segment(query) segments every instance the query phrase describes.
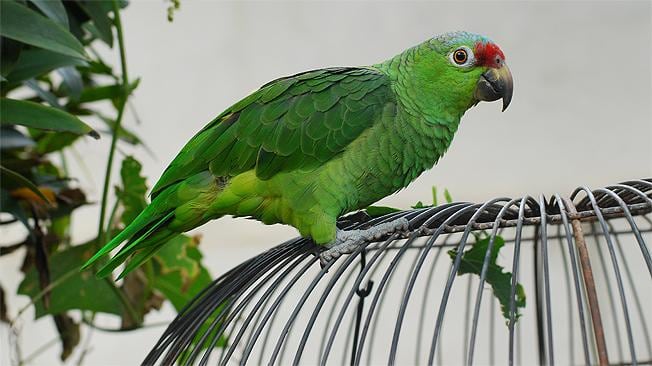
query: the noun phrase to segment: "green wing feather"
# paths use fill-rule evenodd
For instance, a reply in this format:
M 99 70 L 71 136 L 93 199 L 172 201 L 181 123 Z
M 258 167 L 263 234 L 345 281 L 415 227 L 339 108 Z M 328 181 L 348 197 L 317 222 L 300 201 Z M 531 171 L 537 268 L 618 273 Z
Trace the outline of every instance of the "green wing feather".
M 269 179 L 278 172 L 296 169 L 312 169 L 331 159 L 376 121 L 386 103 L 394 102 L 395 98 L 386 75 L 372 68 L 332 68 L 311 71 L 275 80 L 271 82 L 225 111 L 197 134 L 188 142 L 166 170 L 151 192 L 153 197 L 172 184 L 209 168 L 215 176 L 233 176 L 255 167 L 258 178 Z
M 194 217 L 187 217 L 176 209 L 215 184 L 214 177 L 231 177 L 254 168 L 259 179 L 269 179 L 279 172 L 297 169 L 309 170 L 318 167 L 340 153 L 365 130 L 379 120 L 384 107 L 396 100 L 386 75 L 373 68 L 333 68 L 310 71 L 272 81 L 219 115 L 188 142 L 169 166 L 152 190 L 152 203 L 126 228 L 84 265 L 85 269 L 126 240 L 127 244 L 99 271 L 98 276 L 107 276 L 131 255 L 132 261 L 120 276 L 124 275 L 148 259 L 179 230 L 183 231 L 204 223 L 193 213 Z M 210 199 L 203 199 L 198 205 L 210 205 Z

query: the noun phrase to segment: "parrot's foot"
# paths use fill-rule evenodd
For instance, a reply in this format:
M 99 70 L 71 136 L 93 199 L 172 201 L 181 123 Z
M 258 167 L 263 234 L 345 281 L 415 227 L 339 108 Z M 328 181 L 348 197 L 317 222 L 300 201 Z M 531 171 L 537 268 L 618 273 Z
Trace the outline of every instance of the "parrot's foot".
M 330 248 L 320 253 L 320 263 L 322 268 L 332 261 L 335 260 L 343 254 L 348 254 L 352 253 L 360 246 L 369 241 L 378 240 L 387 234 L 393 233 L 397 231 L 403 231 L 408 229 L 408 220 L 404 218 L 400 218 L 390 222 L 380 224 L 365 230 L 337 230 L 336 235 L 336 239 L 325 246 Z

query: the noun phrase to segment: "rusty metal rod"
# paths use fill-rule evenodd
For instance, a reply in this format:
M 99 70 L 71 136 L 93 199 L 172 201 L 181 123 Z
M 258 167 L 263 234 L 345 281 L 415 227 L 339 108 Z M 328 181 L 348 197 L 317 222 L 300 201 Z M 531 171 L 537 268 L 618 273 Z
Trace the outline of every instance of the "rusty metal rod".
M 602 323 L 595 283 L 592 270 L 589 256 L 580 220 L 577 218 L 572 218 L 571 224 L 581 266 L 582 273 L 586 291 L 588 303 L 592 321 L 597 350 L 599 365 L 606 366 L 609 364 L 606 344 L 604 330 Z M 577 214 L 574 204 L 569 199 L 564 199 L 564 203 L 569 213 L 573 216 Z

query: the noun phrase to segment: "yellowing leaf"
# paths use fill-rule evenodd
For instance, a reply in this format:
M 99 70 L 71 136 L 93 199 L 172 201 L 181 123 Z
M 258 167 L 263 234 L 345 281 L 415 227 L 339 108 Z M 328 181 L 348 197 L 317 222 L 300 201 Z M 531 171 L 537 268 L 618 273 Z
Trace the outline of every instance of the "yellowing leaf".
M 35 192 L 29 188 L 21 187 L 10 192 L 11 197 L 19 200 L 23 200 L 34 204 L 40 206 L 47 207 L 49 206 L 56 207 L 56 196 L 55 192 L 51 189 L 47 187 L 37 187 L 41 194 L 39 195 Z M 43 199 L 45 196 L 46 200 Z
M 122 188 L 116 188 L 116 194 L 123 206 L 124 210 L 121 220 L 125 225 L 129 225 L 147 205 L 146 196 L 147 187 L 145 177 L 141 175 L 142 165 L 130 155 L 123 160 L 120 173 L 122 180 Z
M 23 187 L 34 193 L 34 195 L 41 199 L 42 202 L 53 203 L 54 201 L 47 196 L 33 183 L 28 179 L 20 174 L 3 166 L 0 166 L 0 175 L 2 178 L 2 185 L 4 189 L 8 184 L 12 184 L 18 187 L 18 189 L 23 188 Z
M 197 247 L 199 243 L 199 238 L 185 235 L 180 235 L 170 240 L 154 257 L 154 276 L 152 286 L 162 292 L 165 296 L 174 306 L 177 310 L 181 310 L 194 296 L 206 286 L 211 283 L 212 279 L 208 271 L 202 266 L 201 262 L 202 256 Z

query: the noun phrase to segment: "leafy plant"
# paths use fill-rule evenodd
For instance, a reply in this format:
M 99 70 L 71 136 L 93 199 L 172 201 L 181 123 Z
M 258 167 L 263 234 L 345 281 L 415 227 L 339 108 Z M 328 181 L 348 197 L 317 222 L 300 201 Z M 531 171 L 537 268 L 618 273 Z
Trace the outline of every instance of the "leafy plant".
M 98 280 L 91 271 L 79 272 L 79 268 L 100 246 L 132 220 L 146 205 L 146 178 L 141 175 L 141 165 L 134 156 L 123 158 L 119 184 L 114 188 L 115 204 L 109 211 L 107 204 L 111 195 L 111 172 L 117 147 L 123 143 L 143 147 L 143 140 L 122 124 L 128 101 L 141 80 L 129 78 L 120 14 L 127 4 L 124 0 L 36 0 L 24 1 L 2 0 L 0 4 L 1 67 L 0 74 L 0 198 L 1 224 L 11 228 L 23 226 L 28 234 L 19 243 L 1 243 L 0 256 L 24 255 L 23 278 L 17 293 L 30 297 L 31 303 L 12 317 L 4 302 L 4 289 L 0 288 L 0 320 L 13 324 L 32 305 L 37 319 L 51 317 L 60 336 L 62 347 L 61 360 L 67 359 L 80 342 L 80 325 L 70 313 L 80 311 L 82 321 L 94 328 L 95 313 L 111 314 L 121 318 L 120 331 L 143 327 L 146 314 L 168 300 L 177 309 L 181 309 L 197 292 L 211 281 L 211 276 L 202 265 L 199 238 L 182 235 L 176 237 L 148 263 L 130 275 L 118 286 L 113 280 Z M 96 139 L 101 136 L 111 139 L 101 197 L 98 233 L 94 239 L 83 243 L 72 242 L 69 234 L 74 223 L 70 216 L 79 207 L 90 204 L 84 191 L 67 167 L 67 160 L 78 142 L 89 137 Z M 101 43 L 119 53 L 121 62 L 118 69 L 107 63 L 95 49 Z M 178 7 L 178 1 L 172 1 L 170 13 Z M 99 106 L 110 106 L 111 110 L 100 112 Z M 21 364 L 29 356 L 18 360 Z

